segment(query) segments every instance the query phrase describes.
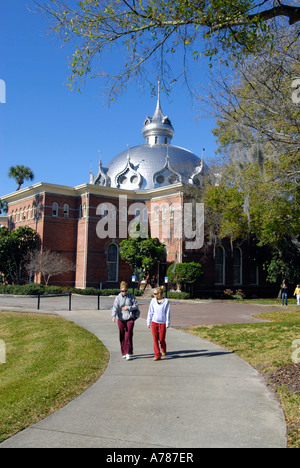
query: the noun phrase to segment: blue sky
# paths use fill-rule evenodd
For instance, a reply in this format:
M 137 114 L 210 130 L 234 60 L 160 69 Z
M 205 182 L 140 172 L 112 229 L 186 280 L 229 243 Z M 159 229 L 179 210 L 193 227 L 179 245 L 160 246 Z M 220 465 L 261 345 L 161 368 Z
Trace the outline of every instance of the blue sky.
M 125 94 L 109 107 L 105 103 L 101 81 L 89 80 L 80 93 L 70 91 L 66 84 L 68 73 L 68 58 L 72 52 L 71 46 L 62 47 L 56 37 L 49 34 L 49 20 L 40 13 L 30 12 L 28 8 L 35 6 L 32 0 L 1 0 L 0 9 L 0 79 L 4 80 L 6 85 L 6 104 L 0 103 L 0 196 L 13 192 L 16 188 L 16 182 L 7 176 L 10 166 L 22 164 L 31 168 L 35 175 L 34 182 L 46 182 L 74 186 L 89 182 L 90 165 L 96 173 L 100 149 L 104 165 L 127 147 L 145 143 L 140 132 L 146 115 L 153 115 L 156 104 L 156 97 L 151 96 L 151 89 L 137 90 L 135 86 L 130 86 Z M 179 83 L 169 97 L 162 94 L 162 111 L 171 118 L 175 133 L 172 143 L 190 150 L 201 157 L 203 147 L 207 158 L 213 157 L 217 147 L 211 130 L 215 125 L 214 120 L 206 118 L 198 119 L 199 113 L 191 101 L 188 90 Z M 205 81 L 206 67 L 200 63 L 194 63 L 192 72 L 199 82 Z M 108 59 L 115 60 L 113 55 Z M 29 185 L 28 180 L 23 187 Z

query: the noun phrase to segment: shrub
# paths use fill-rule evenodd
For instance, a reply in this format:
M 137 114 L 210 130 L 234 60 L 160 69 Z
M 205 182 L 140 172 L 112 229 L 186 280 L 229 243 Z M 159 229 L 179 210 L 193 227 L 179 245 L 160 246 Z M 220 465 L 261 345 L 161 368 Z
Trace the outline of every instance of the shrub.
M 194 262 L 188 263 L 180 263 L 172 264 L 168 267 L 167 274 L 170 283 L 178 283 L 181 290 L 181 284 L 185 290 L 189 287 L 192 289 L 193 285 L 198 281 L 203 274 L 202 266 L 198 263 Z
M 245 296 L 244 292 L 240 289 L 236 290 L 236 291 L 233 297 L 240 300 L 245 298 Z
M 44 289 L 44 294 L 63 294 L 63 293 L 67 294 L 69 292 L 66 288 L 58 286 L 45 286 Z
M 167 297 L 173 299 L 190 299 L 190 294 L 186 292 L 174 291 L 171 291 L 167 292 Z
M 40 294 L 43 295 L 45 291 L 45 286 L 43 285 L 38 284 L 34 283 L 30 283 L 25 285 L 24 285 L 19 288 L 19 294 L 26 295 L 36 295 Z

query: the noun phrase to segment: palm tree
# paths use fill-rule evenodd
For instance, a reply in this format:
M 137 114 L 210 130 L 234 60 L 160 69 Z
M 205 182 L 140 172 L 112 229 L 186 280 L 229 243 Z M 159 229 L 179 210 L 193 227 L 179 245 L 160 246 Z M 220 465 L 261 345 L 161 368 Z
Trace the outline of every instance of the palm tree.
M 16 190 L 19 190 L 25 179 L 28 180 L 33 180 L 34 176 L 34 175 L 30 168 L 22 165 L 18 165 L 16 166 L 12 166 L 9 171 L 8 175 L 10 178 L 14 178 L 18 184 L 18 186 Z

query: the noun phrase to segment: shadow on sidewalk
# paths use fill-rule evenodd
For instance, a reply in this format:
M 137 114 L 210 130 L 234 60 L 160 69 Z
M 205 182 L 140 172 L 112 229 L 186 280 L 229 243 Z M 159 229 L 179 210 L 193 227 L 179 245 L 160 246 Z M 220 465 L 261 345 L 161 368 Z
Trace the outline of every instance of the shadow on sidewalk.
M 167 352 L 166 356 L 162 357 L 162 360 L 179 359 L 193 358 L 200 357 L 208 357 L 221 356 L 229 354 L 234 354 L 234 352 L 228 351 L 224 351 L 208 352 L 208 351 L 204 349 L 205 350 L 184 350 Z M 131 360 L 140 359 L 153 359 L 154 354 L 152 353 L 150 354 L 141 354 L 132 356 Z

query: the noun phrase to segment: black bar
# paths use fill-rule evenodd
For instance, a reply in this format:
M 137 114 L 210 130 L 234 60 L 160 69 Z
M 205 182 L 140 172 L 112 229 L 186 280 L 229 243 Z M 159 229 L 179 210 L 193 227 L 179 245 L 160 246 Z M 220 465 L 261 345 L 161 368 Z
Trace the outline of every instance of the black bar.
M 98 293 L 98 295 L 97 302 L 98 300 L 97 305 L 97 310 L 100 310 L 100 293 Z
M 37 310 L 41 309 L 40 308 L 40 294 L 38 294 Z
M 72 295 L 70 291 L 69 296 L 69 311 L 71 311 L 71 295 Z

